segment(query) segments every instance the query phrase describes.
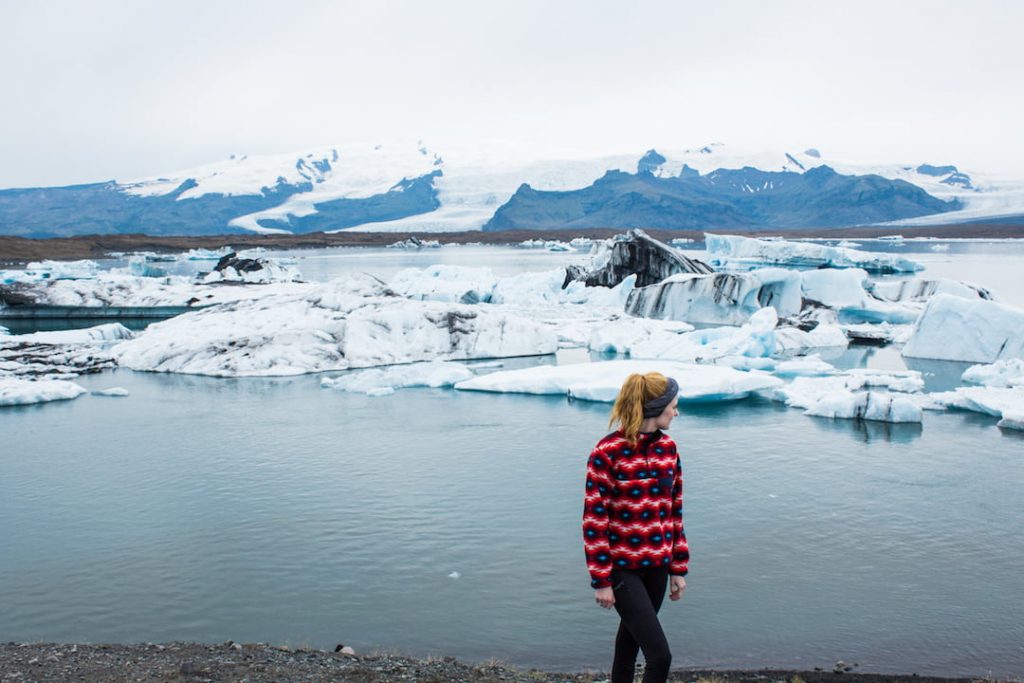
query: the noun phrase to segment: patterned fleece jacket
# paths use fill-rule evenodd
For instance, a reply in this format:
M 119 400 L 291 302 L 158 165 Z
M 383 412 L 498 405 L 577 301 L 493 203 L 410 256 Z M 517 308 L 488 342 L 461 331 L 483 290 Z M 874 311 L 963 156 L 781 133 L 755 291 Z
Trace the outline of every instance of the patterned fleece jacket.
M 583 517 L 584 547 L 592 588 L 610 587 L 612 568 L 639 569 L 654 566 L 668 566 L 670 575 L 686 576 L 688 569 L 689 553 L 683 525 L 682 474 L 675 443 L 668 435 L 659 430 L 651 433 L 641 433 L 635 445 L 627 441 L 619 430 L 601 439 L 592 452 L 588 461 Z

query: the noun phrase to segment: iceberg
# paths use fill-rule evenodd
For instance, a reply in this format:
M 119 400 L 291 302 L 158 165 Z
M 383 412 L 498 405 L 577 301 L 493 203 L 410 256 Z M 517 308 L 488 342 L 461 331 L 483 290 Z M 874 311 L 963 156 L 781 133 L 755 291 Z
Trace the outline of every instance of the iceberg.
M 921 373 L 914 371 L 887 371 L 871 369 L 853 369 L 827 376 L 798 376 L 790 383 L 776 389 L 768 397 L 792 407 L 808 409 L 827 397 L 837 395 L 845 396 L 866 388 L 882 388 L 901 393 L 917 393 L 925 386 Z
M 891 273 L 914 272 L 924 269 L 921 264 L 893 254 L 867 252 L 840 247 L 827 246 L 815 243 L 774 240 L 770 241 L 734 235 L 721 235 L 705 233 L 705 243 L 711 265 L 731 268 L 746 267 L 753 265 L 782 265 L 792 267 L 818 268 L 822 267 L 845 268 L 860 268 L 873 273 Z
M 376 368 L 352 373 L 333 378 L 322 378 L 320 387 L 373 395 L 383 395 L 383 391 L 409 387 L 445 387 L 475 377 L 474 373 L 464 364 L 444 361 L 431 361 L 431 362 L 392 366 L 380 369 Z
M 28 283 L 58 280 L 74 280 L 95 278 L 98 272 L 97 263 L 91 260 L 82 260 L 65 262 L 59 261 L 46 260 L 38 262 L 29 262 L 23 270 L 16 269 L 0 271 L 0 284 Z
M 953 391 L 933 393 L 928 396 L 934 403 L 946 407 L 978 412 L 1000 418 L 997 426 L 1012 429 L 1021 429 L 1024 424 L 1024 387 L 986 387 L 959 387 Z
M 875 281 L 869 283 L 865 286 L 873 296 L 884 301 L 925 303 L 937 294 L 947 294 L 967 299 L 995 300 L 994 295 L 987 289 L 975 284 L 943 278 L 935 279 L 918 279 Z
M 491 302 L 493 290 L 498 282 L 491 269 L 451 265 L 433 265 L 426 268 L 407 268 L 395 274 L 388 284 L 396 293 L 408 298 L 424 301 L 437 301 L 467 304 L 486 303 Z
M 87 328 L 40 332 L 11 336 L 3 341 L 10 342 L 48 344 L 86 344 L 96 342 L 105 342 L 118 341 L 132 338 L 134 334 L 130 329 L 119 323 L 108 323 Z
M 1024 357 L 1024 310 L 987 300 L 970 300 L 947 294 L 936 294 L 927 304 L 916 324 L 912 336 L 901 352 L 905 357 L 963 361 L 978 363 L 993 363 L 999 360 Z
M 643 230 L 635 229 L 626 234 L 619 235 L 594 245 L 591 254 L 591 261 L 587 270 L 579 266 L 571 266 L 566 269 L 565 283 L 575 280 L 581 281 L 588 286 L 614 287 L 631 275 L 637 275 L 636 286 L 643 287 L 660 282 L 671 275 L 680 274 L 708 274 L 713 272 L 712 268 L 701 261 L 687 257 L 677 250 L 649 236 Z
M 630 293 L 625 306 L 626 313 L 639 317 L 684 321 L 692 323 L 738 325 L 744 323 L 756 312 L 770 305 L 783 317 L 797 315 L 801 309 L 801 276 L 799 272 L 778 268 L 765 268 L 747 273 L 683 274 L 673 275 L 656 284 L 637 288 Z
M 670 340 L 674 337 L 678 340 L 679 335 L 694 330 L 693 326 L 682 322 L 653 320 L 624 316 L 626 317 L 616 317 L 595 327 L 590 334 L 587 345 L 590 350 L 600 353 L 615 353 L 629 355 L 632 349 L 649 341 L 652 336 L 663 335 Z
M 242 257 L 233 252 L 222 257 L 211 272 L 197 276 L 197 280 L 205 284 L 227 283 L 266 284 L 277 282 L 292 282 L 301 280 L 301 274 L 298 270 L 279 263 L 276 259 L 258 257 L 254 258 Z
M 135 338 L 115 345 L 111 352 L 123 367 L 138 370 L 219 376 L 273 376 L 370 367 L 429 360 L 458 360 L 553 354 L 558 348 L 558 334 L 540 322 L 494 309 L 427 301 L 415 301 L 398 297 L 374 277 L 356 276 L 315 286 L 296 294 L 274 294 L 257 299 L 229 302 L 195 311 L 152 325 Z
M 402 241 L 398 241 L 387 245 L 387 248 L 411 250 L 420 250 L 426 248 L 441 248 L 441 243 L 437 240 L 422 240 L 414 236 L 412 236 L 407 239 Z
M 195 261 L 204 260 L 209 260 L 218 261 L 223 257 L 235 251 L 229 246 L 225 246 L 216 250 L 212 250 L 200 248 L 191 249 L 178 257 L 182 260 L 191 260 Z
M 91 391 L 92 395 L 111 397 L 125 397 L 129 396 L 128 390 L 122 387 L 113 387 L 105 389 Z
M 961 379 L 965 382 L 993 387 L 1024 387 L 1024 360 L 1018 359 L 1008 359 L 985 365 L 974 365 L 966 369 L 963 373 Z
M 860 268 L 824 268 L 801 272 L 801 284 L 806 306 L 809 301 L 835 310 L 841 323 L 847 324 L 880 323 L 906 324 L 914 322 L 920 313 L 921 306 L 881 300 L 868 291 L 868 273 Z
M 544 395 L 565 395 L 574 399 L 613 403 L 622 384 L 630 374 L 657 371 L 675 378 L 680 384 L 679 402 L 705 402 L 743 399 L 755 392 L 768 390 L 782 384 L 781 380 L 770 375 L 747 373 L 727 367 L 660 361 L 612 360 L 556 366 L 541 366 L 519 370 L 501 371 L 460 382 L 455 385 L 456 390 Z
M 56 379 L 47 379 L 31 380 L 13 377 L 0 376 L 0 406 L 12 406 L 27 405 L 52 401 L 73 399 L 85 393 L 86 389 L 73 382 Z
M 899 423 L 920 423 L 922 419 L 922 411 L 920 407 L 907 398 L 886 393 L 873 391 L 853 392 L 837 391 L 818 400 L 805 411 L 805 415 L 825 417 L 836 419 L 853 419 Z

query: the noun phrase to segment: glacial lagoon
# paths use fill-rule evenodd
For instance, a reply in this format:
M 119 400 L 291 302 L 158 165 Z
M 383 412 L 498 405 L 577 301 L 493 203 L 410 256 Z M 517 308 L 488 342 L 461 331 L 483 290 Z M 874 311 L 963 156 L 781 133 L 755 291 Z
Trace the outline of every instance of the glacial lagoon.
M 0 412 L 0 520 L 0 640 L 89 642 L 256 641 L 331 648 L 340 641 L 363 652 L 376 648 L 557 669 L 606 668 L 617 617 L 594 606 L 580 539 L 584 465 L 589 449 L 607 430 L 608 405 L 545 397 L 415 388 L 380 397 L 322 389 L 318 377 L 224 379 L 116 371 L 76 379 L 88 390 L 122 386 L 129 398 L 91 397 Z M 685 521 L 693 556 L 685 599 L 662 608 L 676 666 L 828 668 L 838 659 L 859 664 L 859 670 L 946 675 L 1024 676 L 1022 491 L 1024 438 L 983 415 L 953 411 L 928 414 L 922 426 L 812 418 L 773 402 L 755 398 L 729 403 L 685 406 L 671 432 L 680 445 L 686 479 Z M 318 281 L 362 269 L 386 278 L 404 267 L 444 263 L 490 266 L 498 274 L 552 268 L 584 255 L 489 247 L 450 247 L 416 252 L 358 249 L 292 252 L 305 276 Z M 926 264 L 925 275 L 952 277 L 991 287 L 1005 302 L 1024 307 L 1019 274 L 1024 263 L 1023 243 L 953 242 L 941 253 L 929 241 L 871 246 L 871 250 L 900 249 Z M 904 360 L 892 348 L 852 347 L 829 361 L 841 367 L 904 368 Z M 931 391 L 955 384 L 963 365 L 918 362 Z M 584 360 L 587 352 L 575 350 L 548 357 L 503 360 L 505 368 Z

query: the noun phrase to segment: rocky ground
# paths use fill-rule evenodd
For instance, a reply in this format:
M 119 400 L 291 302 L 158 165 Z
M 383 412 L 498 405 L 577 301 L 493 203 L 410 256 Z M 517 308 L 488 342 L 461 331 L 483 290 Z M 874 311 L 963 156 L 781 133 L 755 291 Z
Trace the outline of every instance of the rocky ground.
M 446 243 L 462 243 L 513 244 L 529 239 L 558 240 L 568 241 L 574 237 L 607 238 L 626 231 L 620 229 L 589 229 L 585 230 L 516 230 L 493 232 L 474 231 L 451 233 L 381 233 L 357 232 L 259 235 L 250 233 L 199 236 L 155 237 L 139 234 L 90 235 L 74 237 L 41 239 L 6 236 L 0 236 L 0 265 L 15 265 L 39 259 L 70 260 L 105 257 L 109 252 L 151 251 L 158 252 L 182 252 L 194 248 L 216 249 L 226 245 L 240 249 L 258 247 L 273 249 L 319 248 L 337 246 L 384 246 L 416 236 L 421 239 L 431 239 Z M 940 226 L 910 227 L 863 227 L 835 229 L 755 232 L 745 231 L 711 231 L 755 236 L 768 234 L 786 237 L 819 237 L 833 239 L 878 237 L 898 233 L 908 237 L 963 238 L 1024 238 L 1024 224 L 991 224 L 987 223 Z M 673 231 L 652 229 L 646 232 L 659 240 L 679 238 L 703 239 L 702 231 Z
M 100 682 L 205 683 L 219 682 L 258 683 L 328 683 L 379 683 L 405 681 L 424 683 L 464 682 L 469 683 L 595 683 L 607 680 L 606 672 L 562 673 L 519 669 L 496 662 L 474 665 L 450 657 L 419 659 L 381 653 L 360 656 L 339 645 L 336 652 L 265 644 L 239 644 L 230 642 L 216 645 L 185 643 L 117 645 L 113 644 L 76 644 L 12 643 L 0 644 L 0 683 Z M 949 683 L 977 683 L 986 679 L 948 679 L 901 675 L 861 674 L 841 662 L 829 671 L 722 671 L 674 670 L 669 680 L 678 683 Z

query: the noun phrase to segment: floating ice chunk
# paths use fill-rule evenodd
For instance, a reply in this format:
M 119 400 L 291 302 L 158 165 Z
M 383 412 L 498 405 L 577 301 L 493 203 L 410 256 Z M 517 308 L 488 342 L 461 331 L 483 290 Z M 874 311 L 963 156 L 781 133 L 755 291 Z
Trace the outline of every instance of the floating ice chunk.
M 914 325 L 910 324 L 870 323 L 861 323 L 859 324 L 844 324 L 840 326 L 850 340 L 871 344 L 904 343 L 909 340 L 913 333 Z
M 806 415 L 832 418 L 853 419 L 899 423 L 913 423 L 922 421 L 922 409 L 907 398 L 882 392 L 872 391 L 855 392 L 837 391 L 818 400 L 805 411 Z
M 63 380 L 51 379 L 30 380 L 12 377 L 0 376 L 0 406 L 9 406 L 26 405 L 51 401 L 73 399 L 85 393 L 86 389 L 73 382 Z
M 229 245 L 216 250 L 212 250 L 199 248 L 190 250 L 178 257 L 183 260 L 211 260 L 218 261 L 224 256 L 234 251 Z
M 503 371 L 466 380 L 455 385 L 456 390 L 553 395 L 564 395 L 583 400 L 606 402 L 614 401 L 623 382 L 630 374 L 657 371 L 675 378 L 680 384 L 680 402 L 691 402 L 733 400 L 743 398 L 757 391 L 767 390 L 781 385 L 782 381 L 769 375 L 748 373 L 726 367 L 659 361 L 616 360 L 557 366 L 541 366 L 519 370 Z
M 801 276 L 799 272 L 778 268 L 765 268 L 746 273 L 680 274 L 671 276 L 656 284 L 638 288 L 631 292 L 625 306 L 626 312 L 638 317 L 684 321 L 694 323 L 739 325 L 745 322 L 757 311 L 770 306 L 784 316 L 796 315 L 801 310 Z
M 414 250 L 418 250 L 426 248 L 441 248 L 441 243 L 437 240 L 422 240 L 412 235 L 411 237 L 403 241 L 398 241 L 387 245 L 387 248 Z
M 859 268 L 842 269 L 838 268 L 823 268 L 815 270 L 801 272 L 802 293 L 805 299 L 816 302 L 836 310 L 840 321 L 844 323 L 912 323 L 920 313 L 920 306 L 896 303 L 879 299 L 868 292 L 866 288 L 869 284 L 867 272 Z
M 738 265 L 771 264 L 801 267 L 811 267 L 862 268 L 870 272 L 882 273 L 913 272 L 924 269 L 921 264 L 893 254 L 868 252 L 804 242 L 777 240 L 770 241 L 733 235 L 720 235 L 705 233 L 706 248 L 712 265 L 732 267 Z
M 936 244 L 931 246 L 930 245 L 930 250 L 934 252 L 947 252 L 951 249 L 949 244 Z
M 694 330 L 693 326 L 683 322 L 653 320 L 626 316 L 616 318 L 594 328 L 588 340 L 588 348 L 596 352 L 629 354 L 632 349 L 646 341 L 653 335 L 665 335 L 669 341 L 673 335 L 677 338 L 679 334 Z
M 891 302 L 907 302 L 924 303 L 937 294 L 947 294 L 967 299 L 974 299 L 995 300 L 993 294 L 985 288 L 971 283 L 942 278 L 934 279 L 920 279 L 873 281 L 866 284 L 866 288 L 878 299 Z
M 1024 409 L 1020 412 L 1013 412 L 1007 411 L 1003 413 L 1003 416 L 997 424 L 997 426 L 1006 429 L 1024 430 Z
M 156 265 L 144 255 L 134 255 L 129 258 L 128 272 L 133 275 L 139 277 L 167 277 L 167 271 Z
M 773 371 L 776 376 L 785 377 L 810 376 L 823 376 L 833 374 L 837 372 L 836 368 L 832 365 L 824 361 L 818 355 L 813 355 L 805 358 L 800 358 L 778 362 L 775 366 Z
M 558 303 L 562 297 L 562 285 L 565 279 L 564 268 L 544 271 L 525 272 L 510 276 L 499 278 L 491 284 L 489 300 L 493 303 L 500 304 L 509 304 L 526 306 L 540 304 Z M 482 275 L 480 287 L 487 286 Z
M 928 397 L 936 403 L 943 406 L 987 414 L 1001 419 L 999 426 L 1016 428 L 1024 414 L 1024 387 L 959 387 L 953 391 L 933 393 Z
M 844 240 L 839 241 L 836 246 L 842 248 L 850 249 L 860 247 L 861 243 L 849 240 Z
M 1024 357 L 1024 310 L 991 301 L 965 299 L 945 294 L 937 294 L 929 301 L 917 322 L 912 336 L 902 351 L 903 356 L 910 357 L 992 363 L 998 360 Z
M 134 336 L 134 332 L 120 323 L 109 323 L 95 326 L 89 328 L 39 332 L 12 336 L 4 341 L 19 342 L 27 342 L 45 344 L 78 344 L 100 342 L 109 342 L 130 339 Z
M 271 376 L 359 368 L 437 359 L 454 360 L 550 354 L 558 349 L 557 333 L 538 322 L 490 308 L 417 301 L 387 295 L 382 286 L 369 295 L 358 293 L 373 284 L 365 278 L 336 280 L 293 294 L 269 295 L 256 300 L 232 302 L 198 310 L 150 326 L 135 339 L 118 344 L 112 351 L 122 366 L 138 370 L 222 376 Z
M 453 571 L 447 575 L 449 578 L 456 579 L 460 578 L 461 574 L 457 571 Z
M 96 277 L 98 272 L 97 264 L 90 260 L 82 260 L 66 262 L 46 260 L 38 262 L 29 262 L 23 270 L 19 269 L 0 271 L 0 284 L 28 283 L 61 280 L 70 280 L 91 279 Z
M 352 373 L 334 378 L 321 378 L 321 386 L 344 391 L 369 394 L 375 390 L 414 387 L 438 387 L 451 386 L 458 382 L 474 377 L 474 373 L 465 365 L 459 363 L 439 361 L 390 366 L 386 368 L 376 368 Z
M 1024 386 L 1024 360 L 1018 359 L 1000 360 L 993 364 L 971 366 L 964 371 L 961 377 L 962 381 L 992 387 L 1005 387 Z
M 91 393 L 98 396 L 119 397 L 125 397 L 129 396 L 129 391 L 121 387 L 114 387 L 100 390 L 93 390 Z
M 789 406 L 807 409 L 830 395 L 844 395 L 854 392 L 858 392 L 866 387 L 886 388 L 892 391 L 908 393 L 920 391 L 925 386 L 920 373 L 915 371 L 886 371 L 870 369 L 854 369 L 828 376 L 816 377 L 808 376 L 798 377 L 788 384 L 778 388 L 768 396 L 774 400 L 785 402 Z
M 657 283 L 674 274 L 708 274 L 713 272 L 713 268 L 698 260 L 689 258 L 677 250 L 651 237 L 641 230 L 636 229 L 593 245 L 588 267 L 570 266 L 566 269 L 567 278 L 581 281 L 591 286 L 613 287 L 629 276 L 635 275 L 637 284 L 642 287 Z
M 491 269 L 449 265 L 434 265 L 423 269 L 411 268 L 400 271 L 391 278 L 389 285 L 395 292 L 412 299 L 470 304 L 490 302 L 497 281 Z
M 267 258 L 251 258 L 241 257 L 233 252 L 220 259 L 213 270 L 198 277 L 199 281 L 208 284 L 223 282 L 255 284 L 267 284 L 277 282 L 292 282 L 301 280 L 301 273 L 296 269 L 281 263 L 275 259 Z

